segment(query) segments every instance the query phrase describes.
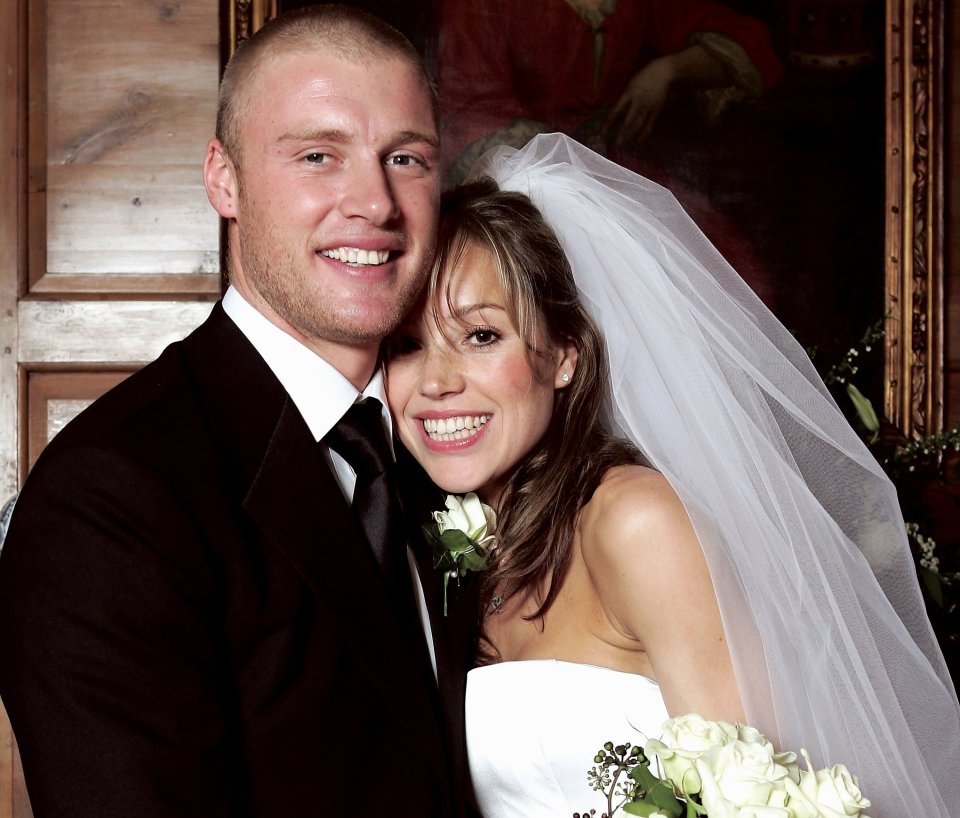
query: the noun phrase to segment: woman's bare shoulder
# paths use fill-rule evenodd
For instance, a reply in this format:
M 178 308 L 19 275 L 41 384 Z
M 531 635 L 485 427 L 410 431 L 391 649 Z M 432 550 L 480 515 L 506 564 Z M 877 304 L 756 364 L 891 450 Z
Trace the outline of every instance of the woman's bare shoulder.
M 638 592 L 655 592 L 659 583 L 665 579 L 674 580 L 703 565 L 704 557 L 690 520 L 680 499 L 666 478 L 654 470 L 640 466 L 627 466 L 610 469 L 581 515 L 579 529 L 579 543 L 584 562 L 602 596 L 618 607 L 616 600 L 618 590 L 633 597 Z
M 608 471 L 589 502 L 582 511 L 580 521 L 581 536 L 590 539 L 590 544 L 601 548 L 610 543 L 623 543 L 625 538 L 661 536 L 686 532 L 690 524 L 682 503 L 667 479 L 658 471 L 639 465 L 628 465 L 613 468 Z
M 725 636 L 705 555 L 680 498 L 662 475 L 641 466 L 611 469 L 582 515 L 579 540 L 581 553 L 602 611 L 619 632 L 643 645 L 671 713 L 700 712 L 727 719 L 742 718 L 742 708 L 726 645 Z

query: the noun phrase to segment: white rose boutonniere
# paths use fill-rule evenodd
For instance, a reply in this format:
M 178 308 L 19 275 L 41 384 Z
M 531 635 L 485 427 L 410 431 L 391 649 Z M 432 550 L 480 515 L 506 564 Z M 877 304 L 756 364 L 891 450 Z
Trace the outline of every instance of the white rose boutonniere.
M 445 501 L 446 510 L 432 512 L 433 521 L 423 527 L 425 536 L 433 548 L 434 566 L 443 570 L 444 582 L 444 615 L 447 615 L 447 589 L 450 578 L 461 578 L 469 571 L 480 571 L 486 568 L 488 555 L 495 542 L 496 515 L 491 507 L 481 502 L 476 494 L 471 492 L 462 497 L 448 495 Z

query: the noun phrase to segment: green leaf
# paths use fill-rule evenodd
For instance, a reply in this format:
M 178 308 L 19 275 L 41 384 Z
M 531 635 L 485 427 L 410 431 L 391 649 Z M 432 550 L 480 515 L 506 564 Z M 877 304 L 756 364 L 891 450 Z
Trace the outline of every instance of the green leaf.
M 847 385 L 847 392 L 861 421 L 868 431 L 872 432 L 875 440 L 880 428 L 880 424 L 878 418 L 870 400 L 863 395 L 852 383 Z
M 431 546 L 435 547 L 443 545 L 440 539 L 438 527 L 436 523 L 429 523 L 422 526 L 422 531 L 426 540 Z
M 449 571 L 458 569 L 457 561 L 454 555 L 441 547 L 434 549 L 434 567 L 440 569 L 445 573 Z
M 939 607 L 944 607 L 944 602 L 942 580 L 940 574 L 920 566 L 919 571 L 920 578 L 932 598 Z
M 484 556 L 479 553 L 476 549 L 461 554 L 461 574 L 464 570 L 475 571 L 480 571 L 486 568 L 486 560 Z
M 685 812 L 683 804 L 678 800 L 671 785 L 661 781 L 650 790 L 649 795 L 653 801 L 661 811 L 676 818 L 680 818 Z
M 449 529 L 441 534 L 441 542 L 444 548 L 452 552 L 460 552 L 470 550 L 475 547 L 473 542 L 464 532 L 457 529 Z
M 632 815 L 642 816 L 646 817 L 660 811 L 657 805 L 645 802 L 638 801 L 625 803 L 622 808 L 624 813 Z
M 674 797 L 672 805 L 666 806 L 647 800 L 637 800 L 629 802 L 623 805 L 622 809 L 627 814 L 647 817 L 655 813 L 660 813 L 679 818 L 684 815 L 684 805 Z
M 649 762 L 647 763 L 641 763 L 634 767 L 628 774 L 630 778 L 637 782 L 644 791 L 649 791 L 655 786 L 662 781 L 649 770 Z

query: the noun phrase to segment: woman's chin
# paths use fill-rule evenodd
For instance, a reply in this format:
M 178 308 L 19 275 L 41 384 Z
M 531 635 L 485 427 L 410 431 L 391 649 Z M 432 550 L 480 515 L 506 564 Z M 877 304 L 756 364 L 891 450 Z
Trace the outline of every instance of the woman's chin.
M 431 479 L 440 489 L 449 494 L 463 495 L 472 492 L 478 492 L 478 487 L 475 480 L 471 480 L 462 477 L 458 478 L 440 474 L 434 475 L 430 474 Z

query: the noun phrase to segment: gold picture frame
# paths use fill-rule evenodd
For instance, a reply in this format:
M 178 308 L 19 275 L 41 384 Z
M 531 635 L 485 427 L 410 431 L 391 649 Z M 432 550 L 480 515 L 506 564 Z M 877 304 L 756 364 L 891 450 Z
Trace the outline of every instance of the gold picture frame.
M 885 410 L 887 417 L 907 435 L 918 437 L 941 430 L 944 420 L 943 366 L 944 362 L 944 307 L 944 112 L 945 0 L 887 0 L 886 73 L 886 142 L 885 305 L 889 318 L 885 346 Z
M 909 437 L 919 437 L 941 430 L 944 420 L 944 305 L 944 177 L 943 166 L 945 23 L 945 0 L 886 0 L 885 66 L 886 84 L 886 163 L 883 284 L 887 331 L 884 342 L 884 412 L 890 421 Z M 277 13 L 277 0 L 224 0 L 229 52 Z

